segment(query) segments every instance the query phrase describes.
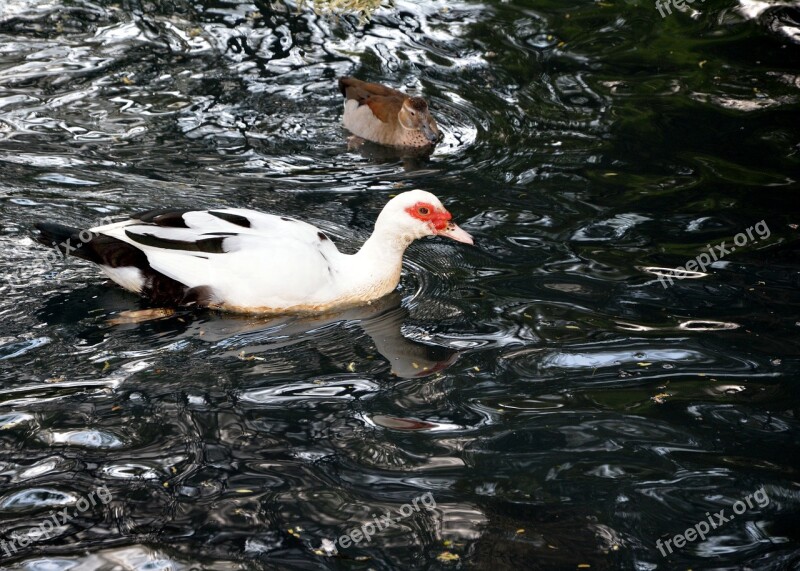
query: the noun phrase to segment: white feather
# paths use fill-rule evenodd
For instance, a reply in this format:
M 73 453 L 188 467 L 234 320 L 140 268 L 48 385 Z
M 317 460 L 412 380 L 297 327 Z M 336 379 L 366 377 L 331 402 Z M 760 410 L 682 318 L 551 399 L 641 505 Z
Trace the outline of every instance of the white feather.
M 360 105 L 355 99 L 347 99 L 344 105 L 343 126 L 354 134 L 364 139 L 377 142 L 383 144 L 390 144 L 393 140 L 391 129 L 388 124 L 384 123 L 374 115 L 372 111 L 368 105 Z
M 124 267 L 113 267 L 105 265 L 100 265 L 102 271 L 112 280 L 123 288 L 136 293 L 140 293 L 145 284 L 145 280 L 140 269 L 128 266 Z

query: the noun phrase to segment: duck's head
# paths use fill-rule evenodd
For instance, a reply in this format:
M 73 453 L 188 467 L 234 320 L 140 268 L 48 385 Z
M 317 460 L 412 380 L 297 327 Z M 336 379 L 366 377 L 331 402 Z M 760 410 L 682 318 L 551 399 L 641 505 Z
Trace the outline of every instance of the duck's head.
M 431 115 L 426 101 L 419 97 L 406 97 L 398 114 L 398 120 L 403 129 L 419 131 L 431 145 L 436 144 L 439 139 L 439 130 L 436 122 Z
M 452 216 L 442 204 L 437 197 L 428 192 L 420 190 L 411 190 L 400 194 L 390 200 L 380 214 L 376 223 L 376 229 L 390 232 L 398 236 L 402 243 L 406 246 L 416 239 L 428 236 L 443 236 L 467 244 L 474 244 L 471 236 L 452 222 Z

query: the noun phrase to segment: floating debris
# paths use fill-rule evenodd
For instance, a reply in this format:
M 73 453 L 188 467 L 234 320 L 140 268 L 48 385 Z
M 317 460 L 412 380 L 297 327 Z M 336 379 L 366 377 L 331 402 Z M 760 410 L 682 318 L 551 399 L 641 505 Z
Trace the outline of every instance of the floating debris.
M 667 398 L 673 396 L 669 393 L 660 393 L 650 398 L 652 399 L 651 400 L 657 404 L 662 404 L 667 401 L 666 400 Z
M 324 538 L 321 541 L 320 547 L 314 550 L 315 554 L 329 557 L 337 555 L 338 551 L 334 541 Z
M 361 24 L 368 21 L 374 11 L 381 6 L 383 0 L 311 0 L 312 9 L 319 14 L 339 15 L 352 14 L 358 16 Z M 301 0 L 298 7 L 302 9 L 310 2 L 307 0 Z

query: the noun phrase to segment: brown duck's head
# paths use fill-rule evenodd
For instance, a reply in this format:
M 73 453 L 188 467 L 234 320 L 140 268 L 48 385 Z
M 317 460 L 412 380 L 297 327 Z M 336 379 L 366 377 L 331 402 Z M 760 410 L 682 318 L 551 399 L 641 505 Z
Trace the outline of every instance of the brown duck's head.
M 431 115 L 427 104 L 425 100 L 419 97 L 406 97 L 403 102 L 402 108 L 398 114 L 398 119 L 402 127 L 406 129 L 420 131 L 429 143 L 433 145 L 439 141 L 439 130 L 436 122 Z

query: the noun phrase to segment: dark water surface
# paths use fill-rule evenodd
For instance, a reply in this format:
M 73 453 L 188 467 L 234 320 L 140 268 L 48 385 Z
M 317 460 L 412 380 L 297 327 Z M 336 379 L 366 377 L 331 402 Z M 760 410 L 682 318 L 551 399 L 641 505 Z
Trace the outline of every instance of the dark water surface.
M 1 0 L 0 5 L 0 235 L 0 565 L 31 570 L 324 569 L 792 569 L 800 567 L 800 260 L 797 252 L 800 218 L 800 8 L 797 2 L 705 1 L 662 18 L 650 1 L 398 1 L 365 25 L 234 0 Z M 435 192 L 476 240 L 476 248 L 429 239 L 410 247 L 399 292 L 375 306 L 317 320 L 270 320 L 188 312 L 143 323 L 111 324 L 118 313 L 148 307 L 82 263 L 46 265 L 47 251 L 33 242 L 31 225 L 42 218 L 83 225 L 156 207 L 244 207 L 303 216 L 323 227 L 349 252 L 358 247 L 388 196 L 413 187 Z M 416 90 L 428 97 L 446 136 L 432 157 L 400 157 L 376 148 L 348 151 L 335 78 L 347 73 Z M 721 243 L 729 251 L 702 274 L 663 285 L 658 276 Z M 334 556 L 329 542 L 387 512 L 398 522 Z M 679 548 L 674 536 L 720 512 L 730 520 Z

